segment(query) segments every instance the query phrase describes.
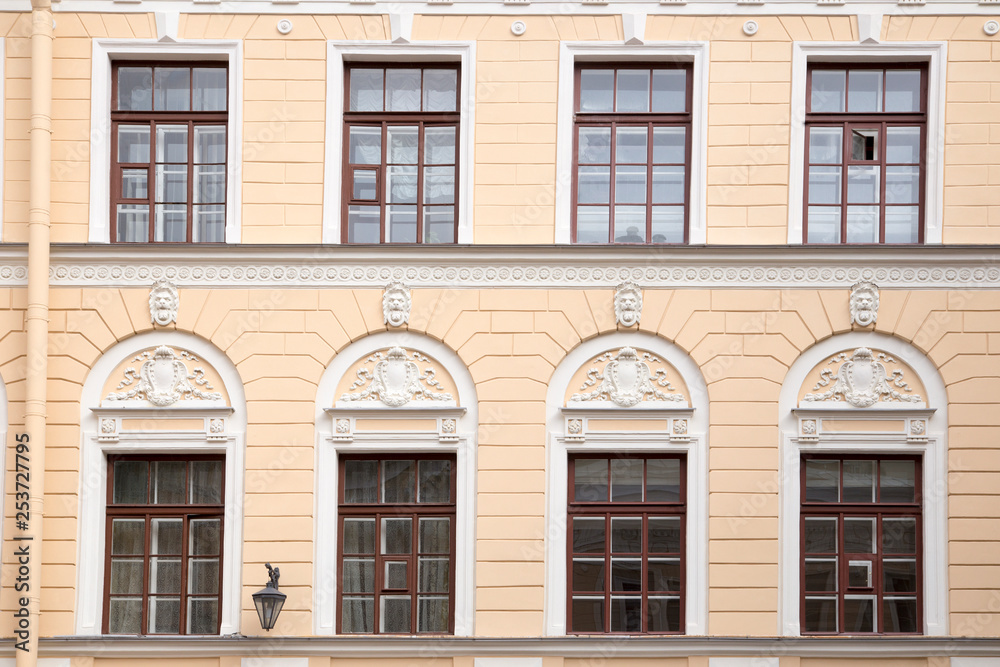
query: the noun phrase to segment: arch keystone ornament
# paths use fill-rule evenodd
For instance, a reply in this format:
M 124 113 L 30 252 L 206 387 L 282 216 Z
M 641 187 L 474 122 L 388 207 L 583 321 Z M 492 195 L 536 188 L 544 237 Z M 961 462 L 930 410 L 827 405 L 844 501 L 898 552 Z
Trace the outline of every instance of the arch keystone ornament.
M 166 326 L 172 323 L 176 323 L 179 306 L 179 294 L 175 285 L 167 280 L 160 280 L 152 285 L 149 297 L 149 305 L 151 322 L 160 326 Z
M 388 284 L 385 288 L 382 301 L 384 322 L 393 327 L 399 327 L 408 323 L 412 302 L 410 290 L 405 284 L 397 281 Z
M 820 374 L 820 378 L 813 388 L 813 392 L 834 384 L 829 390 L 821 393 L 810 393 L 803 396 L 803 402 L 844 401 L 850 406 L 858 408 L 868 408 L 880 402 L 895 402 L 922 403 L 923 399 L 919 395 L 907 393 L 913 391 L 903 378 L 904 372 L 897 368 L 887 372 L 885 364 L 895 364 L 896 360 L 883 352 L 875 352 L 865 347 L 859 347 L 848 357 L 847 352 L 841 352 L 829 360 L 829 364 L 841 363 L 836 373 L 829 367 L 823 369 Z
M 624 327 L 631 327 L 637 325 L 641 317 L 642 305 L 642 296 L 641 289 L 632 282 L 623 282 L 617 286 L 614 298 L 614 310 L 617 322 Z
M 133 367 L 127 367 L 124 372 L 124 377 L 115 388 L 123 391 L 110 393 L 105 399 L 109 401 L 144 400 L 157 407 L 165 407 L 186 399 L 210 401 L 220 401 L 224 398 L 221 393 L 210 391 L 215 388 L 208 382 L 203 368 L 195 367 L 190 373 L 184 360 L 198 363 L 198 358 L 183 349 L 179 353 L 168 346 L 158 346 L 154 352 L 144 351 L 134 358 L 133 362 L 143 361 L 138 373 Z
M 606 352 L 593 361 L 597 363 L 608 361 L 602 369 L 595 367 L 587 370 L 587 378 L 580 390 L 592 387 L 600 382 L 597 389 L 587 393 L 575 393 L 570 398 L 570 402 L 601 401 L 609 400 L 619 407 L 633 407 L 644 401 L 666 401 L 675 402 L 686 401 L 685 397 L 678 393 L 668 393 L 657 388 L 661 387 L 668 391 L 673 389 L 666 375 L 666 370 L 660 368 L 653 372 L 647 362 L 660 362 L 658 358 L 647 352 L 642 353 L 642 360 L 634 348 L 627 346 L 620 349 L 616 355 L 610 351 Z
M 865 328 L 876 323 L 879 307 L 879 287 L 873 283 L 866 281 L 862 281 L 852 285 L 849 303 L 851 322 Z
M 422 373 L 417 362 L 430 363 L 430 359 L 415 351 L 409 353 L 401 347 L 395 345 L 386 352 L 377 352 L 368 357 L 363 365 L 357 372 L 358 379 L 352 383 L 351 389 L 361 389 L 361 391 L 344 393 L 339 400 L 346 402 L 380 401 L 390 407 L 400 407 L 415 400 L 432 401 L 453 401 L 452 394 L 445 392 L 436 378 L 436 370 L 428 365 Z M 369 371 L 369 364 L 374 366 Z

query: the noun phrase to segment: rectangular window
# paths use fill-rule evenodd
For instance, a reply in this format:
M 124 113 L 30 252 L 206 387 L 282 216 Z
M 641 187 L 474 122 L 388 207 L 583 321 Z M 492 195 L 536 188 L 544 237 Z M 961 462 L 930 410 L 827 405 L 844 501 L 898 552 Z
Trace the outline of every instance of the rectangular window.
M 455 470 L 455 457 L 446 455 L 399 456 L 380 457 L 362 456 L 341 458 L 339 473 L 340 482 L 338 547 L 339 583 L 338 627 L 341 634 L 444 634 L 454 632 Z
M 220 619 L 224 501 L 224 463 L 222 456 L 121 456 L 108 459 L 108 481 L 103 632 L 109 634 L 218 634 Z
M 678 244 L 686 242 L 688 233 L 691 149 L 691 67 L 687 66 L 584 65 L 576 67 L 574 131 L 574 171 L 572 197 L 573 237 L 575 243 L 601 244 L 616 243 L 656 244 Z
M 926 105 L 927 67 L 919 64 L 884 66 L 809 65 L 807 98 L 804 218 L 804 242 L 829 244 L 922 243 L 924 236 L 927 109 Z
M 227 137 L 227 66 L 219 63 L 160 63 L 116 62 L 113 66 L 112 102 L 111 217 L 112 240 L 116 242 L 224 242 L 226 221 Z
M 343 203 L 343 243 L 452 243 L 456 242 L 458 201 L 459 71 L 456 65 L 378 66 L 366 63 L 347 66 L 345 80 Z
M 801 625 L 803 633 L 814 634 L 904 633 L 919 634 L 922 628 L 922 559 L 921 466 L 919 457 L 829 456 L 811 456 L 803 458 L 801 512 L 801 590 Z
M 572 455 L 569 460 L 568 549 L 568 632 L 575 634 L 606 633 L 682 633 L 684 628 L 685 534 L 685 457 L 675 455 L 588 455 Z

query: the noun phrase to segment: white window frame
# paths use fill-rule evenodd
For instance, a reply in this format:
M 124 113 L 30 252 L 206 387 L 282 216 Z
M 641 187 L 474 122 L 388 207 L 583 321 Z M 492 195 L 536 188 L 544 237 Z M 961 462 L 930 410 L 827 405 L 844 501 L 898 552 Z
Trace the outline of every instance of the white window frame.
M 475 149 L 474 138 L 476 87 L 475 69 L 476 59 L 476 42 L 449 41 L 445 42 L 422 42 L 418 45 L 383 42 L 327 41 L 327 93 L 322 244 L 342 244 L 342 186 L 344 89 L 345 62 L 379 62 L 420 63 L 457 62 L 460 67 L 458 185 L 458 223 L 456 240 L 457 244 L 472 244 L 473 238 Z
M 803 245 L 803 211 L 805 160 L 805 125 L 808 66 L 813 63 L 886 63 L 928 63 L 926 145 L 924 217 L 924 245 L 943 243 L 943 230 L 945 115 L 945 86 L 947 66 L 947 44 L 943 42 L 925 42 L 846 45 L 842 42 L 793 42 L 792 57 L 792 112 L 790 146 L 788 245 Z
M 852 332 L 828 338 L 803 353 L 790 367 L 780 392 L 779 407 L 782 450 L 781 459 L 780 543 L 779 564 L 780 578 L 779 613 L 781 635 L 800 636 L 800 574 L 801 460 L 803 454 L 857 454 L 918 455 L 922 456 L 923 598 L 924 637 L 949 635 L 948 598 L 947 426 L 947 393 L 938 371 L 925 355 L 900 339 L 876 333 Z M 870 408 L 853 412 L 819 403 L 809 408 L 810 417 L 817 412 L 842 419 L 852 414 L 867 419 L 888 418 L 898 420 L 914 415 L 926 420 L 926 442 L 908 442 L 905 434 L 854 434 L 820 435 L 817 442 L 801 442 L 797 415 L 799 390 L 815 367 L 841 351 L 860 347 L 874 348 L 889 353 L 911 368 L 924 384 L 928 410 L 908 410 L 905 404 L 892 404 L 880 413 Z
M 681 349 L 659 337 L 643 333 L 614 333 L 588 340 L 568 354 L 556 369 L 549 383 L 546 406 L 548 439 L 546 465 L 545 595 L 544 626 L 546 636 L 567 636 L 567 596 L 568 456 L 583 453 L 685 454 L 687 469 L 685 578 L 685 634 L 691 636 L 707 635 L 708 631 L 708 513 L 709 506 L 708 445 L 708 396 L 706 384 L 696 363 Z M 688 419 L 687 442 L 675 442 L 665 433 L 612 431 L 587 433 L 585 443 L 568 441 L 565 430 L 566 418 L 579 416 L 563 409 L 570 381 L 578 369 L 589 360 L 607 350 L 617 350 L 626 346 L 644 349 L 658 355 L 679 372 L 689 391 L 690 407 L 657 409 L 612 408 L 614 417 L 626 418 L 632 415 L 669 414 Z M 594 407 L 606 419 L 610 410 Z M 580 410 L 580 415 L 588 414 L 585 408 Z
M 242 89 L 243 85 L 242 64 L 242 41 L 215 40 L 174 42 L 145 40 L 94 40 L 92 52 L 91 101 L 89 243 L 110 244 L 111 188 L 111 113 L 112 63 L 131 60 L 158 60 L 171 61 L 216 60 L 227 63 L 228 87 L 226 219 L 225 241 L 229 244 L 238 244 L 241 240 L 242 143 Z
M 315 409 L 316 443 L 315 488 L 315 541 L 313 587 L 313 627 L 316 635 L 329 636 L 337 634 L 337 577 L 339 566 L 337 550 L 339 458 L 341 454 L 371 453 L 375 456 L 412 453 L 454 454 L 456 458 L 455 553 L 454 637 L 472 637 L 474 632 L 476 497 L 478 402 L 472 377 L 455 352 L 440 342 L 410 333 L 383 332 L 362 338 L 338 353 L 323 374 L 318 387 Z M 439 362 L 456 383 L 458 407 L 389 408 L 374 401 L 365 406 L 337 407 L 337 386 L 354 363 L 376 351 L 396 345 L 423 353 Z M 359 416 L 377 419 L 427 419 L 442 415 L 456 419 L 456 441 L 441 443 L 438 434 L 430 432 L 399 431 L 354 433 L 350 442 L 335 439 L 335 423 L 338 418 L 355 418 Z
M 75 634 L 79 636 L 102 635 L 106 540 L 107 456 L 111 454 L 225 454 L 225 511 L 223 529 L 223 573 L 219 636 L 239 633 L 241 620 L 244 483 L 244 455 L 246 415 L 242 380 L 228 358 L 211 344 L 193 335 L 180 332 L 151 332 L 135 336 L 112 347 L 95 362 L 84 384 L 81 396 L 81 452 L 80 471 Z M 235 409 L 186 407 L 136 409 L 123 407 L 111 413 L 103 409 L 95 413 L 103 398 L 102 390 L 112 371 L 124 360 L 142 350 L 159 345 L 188 349 L 217 371 Z M 154 431 L 130 435 L 124 432 L 117 442 L 100 441 L 100 418 L 155 418 L 158 410 L 173 417 L 196 418 L 224 417 L 226 425 L 225 439 L 209 441 L 205 434 L 189 431 Z
M 690 190 L 688 196 L 688 245 L 705 244 L 707 239 L 706 212 L 708 97 L 709 42 L 647 42 L 641 45 L 631 46 L 620 44 L 596 44 L 592 42 L 560 42 L 557 118 L 557 164 L 555 198 L 555 244 L 572 244 L 572 201 L 571 190 L 574 166 L 573 145 L 575 86 L 575 66 L 581 62 L 591 62 L 611 65 L 634 62 L 650 63 L 667 62 L 683 62 L 692 64 L 691 137 L 691 155 L 689 167 Z

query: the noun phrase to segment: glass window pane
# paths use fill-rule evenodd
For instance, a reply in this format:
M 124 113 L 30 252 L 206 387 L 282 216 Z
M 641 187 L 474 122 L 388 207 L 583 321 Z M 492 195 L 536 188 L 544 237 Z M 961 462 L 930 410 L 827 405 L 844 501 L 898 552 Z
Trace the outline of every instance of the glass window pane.
M 222 126 L 195 126 L 194 131 L 194 162 L 198 164 L 226 164 L 226 128 Z
M 215 558 L 191 558 L 188 563 L 188 593 L 196 595 L 217 595 L 219 591 L 220 577 L 219 560 Z
M 580 112 L 605 112 L 612 111 L 613 105 L 614 70 L 608 69 L 601 70 L 589 69 L 583 69 L 580 74 Z
M 605 553 L 605 518 L 589 518 L 573 517 L 572 522 L 572 547 L 573 553 Z
M 810 592 L 837 592 L 837 558 L 833 559 L 806 559 L 804 565 L 805 573 L 805 591 Z
M 187 463 L 183 461 L 157 461 L 153 463 L 152 486 L 152 503 L 157 504 L 173 504 L 185 502 L 186 494 Z
M 380 243 L 380 208 L 376 206 L 348 206 L 348 243 Z
M 611 552 L 616 553 L 641 553 L 643 540 L 642 521 L 641 517 L 611 517 Z
M 417 166 L 389 166 L 386 170 L 386 202 L 395 204 L 412 203 L 417 203 Z
M 648 112 L 650 100 L 650 70 L 637 70 L 621 69 L 617 71 L 616 111 L 621 112 Z
M 868 503 L 875 502 L 875 462 L 870 460 L 844 460 L 843 465 L 844 486 L 843 493 L 843 501 Z
M 113 468 L 114 472 L 113 504 L 143 504 L 147 502 L 148 475 L 148 461 L 116 461 Z
M 655 166 L 652 170 L 652 204 L 683 204 L 685 200 L 685 169 L 681 166 Z M 619 202 L 623 200 L 616 197 Z M 619 166 L 619 170 L 624 168 Z
M 173 558 L 151 557 L 150 562 L 149 585 L 151 594 L 181 594 L 181 558 Z
M 836 460 L 811 460 L 806 460 L 806 502 L 839 502 L 840 470 L 840 462 Z
M 194 167 L 194 203 L 225 203 L 225 182 L 226 172 L 225 165 L 199 165 Z
M 684 206 L 653 206 L 652 211 L 652 231 L 651 242 L 656 243 L 684 243 Z
M 643 467 L 644 461 L 640 459 L 622 459 L 616 458 L 611 460 L 611 502 L 641 502 L 643 498 Z
M 672 458 L 652 458 L 646 460 L 646 501 L 651 502 L 677 502 L 680 498 L 680 460 Z
M 383 68 L 352 68 L 349 72 L 350 81 L 349 90 L 349 111 L 378 112 L 383 110 Z
M 605 587 L 605 561 L 601 559 L 584 559 L 574 558 L 572 562 L 572 591 L 577 592 L 586 592 L 603 591 Z
M 647 185 L 646 179 L 647 173 L 647 166 L 617 166 L 615 172 L 615 203 L 633 203 L 642 204 L 646 203 Z
M 919 204 L 920 167 L 887 166 L 886 171 L 886 204 Z
M 424 167 L 424 204 L 451 204 L 455 202 L 455 187 L 456 183 L 455 167 Z
M 421 97 L 421 69 L 399 69 L 391 68 L 386 70 L 386 111 L 420 111 Z
M 423 211 L 424 219 L 424 243 L 455 243 L 455 214 L 453 206 L 434 206 L 432 207 L 424 207 Z
M 808 204 L 840 204 L 842 190 L 841 167 L 827 167 L 809 166 L 808 199 Z
M 807 243 L 839 243 L 841 228 L 841 208 L 828 206 L 808 206 L 808 232 Z
M 118 163 L 148 163 L 150 159 L 150 128 L 146 126 L 139 126 L 119 125 L 118 130 Z
M 810 127 L 809 132 L 809 149 L 808 162 L 815 164 L 838 164 L 842 163 L 843 141 L 843 127 Z
M 382 535 L 381 554 L 410 554 L 412 550 L 412 518 L 382 518 Z
M 187 138 L 188 126 L 178 125 L 159 125 L 156 129 L 156 161 L 160 163 L 179 163 L 186 164 L 188 159 Z
M 187 213 L 185 204 L 156 204 L 155 209 L 156 216 L 154 230 L 154 240 L 158 242 L 185 242 L 187 235 Z
M 574 460 L 574 488 L 573 501 L 578 502 L 591 502 L 608 501 L 608 459 L 581 459 Z
M 399 243 L 417 243 L 417 207 L 413 205 L 396 205 L 386 207 L 388 222 L 386 237 L 386 242 Z
M 346 634 L 355 633 L 374 633 L 374 597 L 350 598 L 344 597 L 342 603 L 341 631 Z
M 221 523 L 219 519 L 194 519 L 190 520 L 189 555 L 217 555 L 221 553 Z
M 915 462 L 911 460 L 881 460 L 880 465 L 880 502 L 886 503 L 905 502 L 903 503 L 914 502 L 915 496 Z
M 351 126 L 349 130 L 350 147 L 349 152 L 349 162 L 353 164 L 381 164 L 381 127 Z
M 220 243 L 225 242 L 225 205 L 197 205 L 193 206 L 194 223 L 193 232 L 193 242 Z
M 156 67 L 154 71 L 154 110 L 161 111 L 186 111 L 190 109 L 190 96 L 191 88 L 189 68 L 178 68 Z
M 870 597 L 852 597 L 845 597 L 844 604 L 844 632 L 853 633 L 861 633 L 874 632 L 875 599 Z
M 681 576 L 680 559 L 674 559 L 650 559 L 647 564 L 647 585 L 649 591 L 681 591 Z
M 603 597 L 583 597 L 573 596 L 572 601 L 570 628 L 572 632 L 581 633 L 596 633 L 605 632 L 604 610 L 605 606 Z
M 125 111 L 152 111 L 152 67 L 118 67 L 118 109 Z
M 681 553 L 681 517 L 650 517 L 647 521 L 647 551 L 651 553 Z
M 423 460 L 418 462 L 418 496 L 417 501 L 423 503 L 445 503 L 450 501 L 451 462 L 447 460 Z
M 362 503 L 377 503 L 377 461 L 369 460 L 346 460 L 344 464 L 344 500 L 345 504 Z
M 149 230 L 149 205 L 126 205 L 118 204 L 117 209 L 117 242 L 148 242 Z
M 652 77 L 652 100 L 651 111 L 665 113 L 682 112 L 686 111 L 686 84 L 687 72 L 681 69 L 676 70 L 653 70 Z
M 456 129 L 453 125 L 443 127 L 424 127 L 424 164 L 456 164 L 455 153 L 456 143 L 455 139 Z
M 642 561 L 639 559 L 624 559 L 616 558 L 612 560 L 611 575 L 611 590 L 619 592 L 640 592 L 642 589 Z
M 219 626 L 218 603 L 218 598 L 188 598 L 187 634 L 217 634 Z
M 193 68 L 193 102 L 195 111 L 225 111 L 227 107 L 227 70 L 219 67 L 213 68 Z
M 453 69 L 425 69 L 423 76 L 423 110 L 431 112 L 447 112 L 456 110 L 457 90 L 457 71 Z
M 382 502 L 389 503 L 414 503 L 415 481 L 415 462 L 411 460 L 386 460 L 381 463 L 383 468 L 382 489 Z
M 838 553 L 837 543 L 837 518 L 804 518 L 804 549 L 806 554 L 833 554 Z
M 605 204 L 610 203 L 610 167 L 579 166 L 578 171 L 577 198 L 579 203 L 586 204 Z
M 916 554 L 916 518 L 884 518 L 882 524 L 882 544 L 883 552 L 893 554 Z
M 389 149 L 388 153 L 388 162 L 394 164 L 418 164 L 418 138 L 419 128 L 415 126 L 390 126 L 387 128 Z
M 576 243 L 584 243 L 605 244 L 609 242 L 609 207 L 603 206 L 577 206 L 576 230 Z
M 921 103 L 921 72 L 917 70 L 888 70 L 885 75 L 885 111 L 890 113 L 895 112 L 920 112 Z
M 844 553 L 867 554 L 875 553 L 875 519 L 866 517 L 862 518 L 846 517 L 843 522 L 844 538 Z
M 112 558 L 110 577 L 110 595 L 141 595 L 143 591 L 143 569 L 144 561 L 140 558 Z
M 848 586 L 851 588 L 871 588 L 873 585 L 872 570 L 872 562 L 867 560 L 861 561 L 852 561 L 848 561 Z
M 183 519 L 179 518 L 153 518 L 151 524 L 150 553 L 161 555 L 182 555 Z
M 618 126 L 616 130 L 616 162 L 644 164 L 647 162 L 647 149 L 648 129 L 644 127 L 626 127 Z
M 636 633 L 641 632 L 642 612 L 642 602 L 640 597 L 613 597 L 611 601 L 610 614 L 611 632 L 627 632 Z
M 920 631 L 917 622 L 917 603 L 915 598 L 893 598 L 887 597 L 883 599 L 882 632 L 890 633 L 891 632 L 916 633 Z
M 443 593 L 449 592 L 449 572 L 450 564 L 448 558 L 420 558 L 418 562 L 418 592 Z
M 882 70 L 850 70 L 848 78 L 848 112 L 882 112 Z
M 677 164 L 684 165 L 686 161 L 686 127 L 653 127 L 653 162 L 657 164 Z
M 851 159 L 859 161 L 871 161 L 879 159 L 879 130 L 875 129 L 851 129 Z
M 878 203 L 880 199 L 880 166 L 864 166 L 850 165 L 848 171 L 847 202 L 853 204 L 861 204 Z
M 450 533 L 451 519 L 443 516 L 442 518 L 419 518 L 419 525 L 418 546 L 420 554 L 445 554 L 450 553 L 451 531 Z
M 157 165 L 155 169 L 156 187 L 155 197 L 157 202 L 164 202 L 179 203 L 187 201 L 187 165 Z
M 877 243 L 879 239 L 879 206 L 847 206 L 847 243 Z
M 382 589 L 407 589 L 408 585 L 408 565 L 407 561 L 385 561 L 382 585 Z
M 812 113 L 823 112 L 843 112 L 845 107 L 846 72 L 842 70 L 812 70 L 811 75 L 811 92 L 810 109 Z
M 417 607 L 417 632 L 424 633 L 447 633 L 449 629 L 449 598 L 439 596 L 418 596 Z
M 142 603 L 141 599 L 111 597 L 109 601 L 109 634 L 141 634 Z
M 610 164 L 611 127 L 580 127 L 578 131 L 579 144 L 578 149 L 578 160 L 580 164 Z
M 621 243 L 645 243 L 646 221 L 646 206 L 615 206 L 615 241 Z
M 682 632 L 680 621 L 681 606 L 679 597 L 657 597 L 648 599 L 647 632 Z
M 343 554 L 375 554 L 375 518 L 345 518 L 343 526 L 344 533 L 343 538 Z
M 392 596 L 382 595 L 380 599 L 380 624 L 379 631 L 385 633 L 411 633 L 411 601 L 409 595 L 396 595 Z
M 886 131 L 886 162 L 891 163 L 915 164 L 920 162 L 921 136 L 921 127 L 888 127 Z
M 375 581 L 375 559 L 344 558 L 342 571 L 343 593 L 374 593 Z
M 804 619 L 803 632 L 837 632 L 837 599 L 830 597 L 806 597 L 804 603 Z
M 883 565 L 884 591 L 898 593 L 915 593 L 917 589 L 917 574 L 916 561 L 912 559 L 901 560 L 891 559 L 885 559 Z
M 148 195 L 148 184 L 147 180 L 148 170 L 144 169 L 122 169 L 122 197 L 126 199 L 147 199 Z

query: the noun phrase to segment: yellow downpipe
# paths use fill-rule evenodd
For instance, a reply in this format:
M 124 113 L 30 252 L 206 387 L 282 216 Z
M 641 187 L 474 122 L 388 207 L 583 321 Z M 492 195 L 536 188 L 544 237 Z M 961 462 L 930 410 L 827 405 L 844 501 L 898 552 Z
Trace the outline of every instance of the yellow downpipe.
M 30 574 L 29 609 L 29 639 L 25 650 L 15 650 L 17 667 L 33 667 L 37 666 L 40 609 L 42 530 L 45 462 L 49 300 L 51 169 L 51 131 L 53 24 L 50 0 L 32 0 L 31 50 L 30 191 L 28 229 L 28 292 L 26 316 L 27 355 L 25 414 L 25 431 L 29 437 L 28 468 L 30 484 L 30 517 L 26 531 L 15 528 L 15 536 L 26 539 L 13 542 L 16 551 L 28 544 Z

